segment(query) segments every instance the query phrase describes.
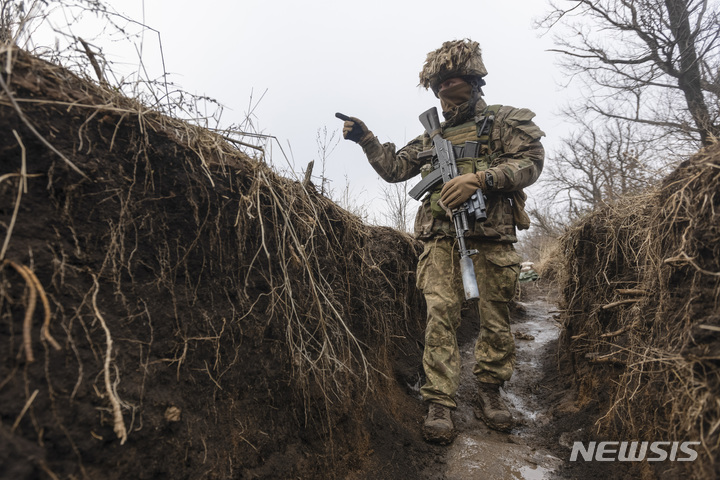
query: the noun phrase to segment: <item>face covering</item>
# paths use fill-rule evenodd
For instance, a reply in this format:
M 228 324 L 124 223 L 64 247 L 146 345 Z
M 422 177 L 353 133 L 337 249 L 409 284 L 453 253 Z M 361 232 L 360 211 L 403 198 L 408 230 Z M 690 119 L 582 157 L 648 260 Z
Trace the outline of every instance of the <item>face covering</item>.
M 470 100 L 472 92 L 472 87 L 469 83 L 463 82 L 445 89 L 439 92 L 438 95 L 440 99 L 443 112 L 449 112 Z

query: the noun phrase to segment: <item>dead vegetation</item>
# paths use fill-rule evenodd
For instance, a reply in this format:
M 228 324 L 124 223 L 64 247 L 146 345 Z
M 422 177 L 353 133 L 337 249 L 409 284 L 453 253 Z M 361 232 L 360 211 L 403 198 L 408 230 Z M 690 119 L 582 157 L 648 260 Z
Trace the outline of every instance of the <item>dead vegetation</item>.
M 684 469 L 689 478 L 715 478 L 720 472 L 720 364 L 720 225 L 720 144 L 715 144 L 694 156 L 669 176 L 657 190 L 621 201 L 591 214 L 564 236 L 562 246 L 566 260 L 564 267 L 564 346 L 573 363 L 583 403 L 599 400 L 604 413 L 597 428 L 615 440 L 680 441 L 700 441 L 698 461 L 672 465 L 670 469 Z
M 2 90 L 0 94 L 0 221 L 6 231 L 0 275 L 0 420 L 0 447 L 4 473 L 15 478 L 35 478 L 41 471 L 52 477 L 121 478 L 143 475 L 183 478 L 233 478 L 322 477 L 355 469 L 374 441 L 366 426 L 370 409 L 392 423 L 400 407 L 379 394 L 396 388 L 395 360 L 410 357 L 418 367 L 424 314 L 413 282 L 418 246 L 410 237 L 387 228 L 369 227 L 303 183 L 283 179 L 264 163 L 247 157 L 225 136 L 158 113 L 104 85 L 96 84 L 9 46 L 0 51 Z M 45 314 L 39 339 L 32 327 L 39 295 Z

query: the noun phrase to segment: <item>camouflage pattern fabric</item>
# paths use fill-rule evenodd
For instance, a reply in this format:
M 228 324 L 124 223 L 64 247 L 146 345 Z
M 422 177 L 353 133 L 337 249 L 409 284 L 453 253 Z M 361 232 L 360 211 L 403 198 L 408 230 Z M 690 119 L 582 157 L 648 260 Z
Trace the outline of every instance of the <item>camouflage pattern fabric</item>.
M 456 404 L 454 399 L 460 379 L 460 355 L 457 342 L 456 332 L 460 322 L 460 313 L 464 297 L 457 250 L 455 238 L 439 237 L 427 243 L 418 263 L 417 276 L 417 286 L 423 291 L 427 304 L 427 321 L 423 362 L 427 382 L 420 388 L 424 400 L 454 408 Z M 480 382 L 501 384 L 511 378 L 515 361 L 515 346 L 509 323 L 508 303 L 515 294 L 520 266 L 520 258 L 511 244 L 484 241 L 477 239 L 470 239 L 467 247 L 477 249 L 479 253 L 472 257 L 480 291 L 480 300 L 475 304 L 481 321 L 481 330 L 475 346 L 476 363 L 473 371 Z
M 544 160 L 544 150 L 539 139 L 545 134 L 531 121 L 535 114 L 529 110 L 503 106 L 498 111 L 488 143 L 489 150 L 485 157 L 492 160 L 457 158 L 459 166 L 474 160 L 473 170 L 486 169 L 492 173 L 496 185 L 487 195 L 488 221 L 474 225 L 468 236 L 509 243 L 516 242 L 516 218 L 526 217 L 524 212 L 513 211 L 514 205 L 519 205 L 516 200 L 523 196 L 521 189 L 533 183 L 541 173 Z M 359 142 L 374 169 L 385 181 L 396 182 L 408 180 L 420 173 L 424 166 L 427 170 L 427 160 L 419 160 L 418 154 L 431 148 L 431 139 L 425 134 L 416 138 L 398 151 L 393 143 L 381 144 L 374 135 Z M 450 220 L 433 214 L 430 194 L 423 202 L 416 217 L 414 234 L 425 241 L 438 233 L 454 237 L 454 228 Z M 467 141 L 477 141 L 474 115 L 466 116 L 459 123 L 443 122 L 443 137 L 451 140 L 454 145 L 462 145 Z M 487 105 L 480 99 L 475 108 L 475 115 L 481 115 Z M 462 165 L 462 173 L 469 173 Z
M 473 222 L 466 236 L 468 247 L 480 251 L 473 257 L 481 299 L 476 305 L 483 326 L 475 347 L 476 364 L 473 371 L 481 382 L 501 384 L 511 377 L 514 365 L 514 341 L 509 326 L 508 304 L 516 291 L 520 258 L 511 244 L 517 241 L 516 227 L 527 228 L 529 221 L 523 209 L 525 198 L 522 189 L 534 183 L 543 169 L 544 151 L 539 139 L 545 134 L 532 121 L 534 113 L 529 110 L 500 105 L 487 142 L 479 158 L 458 158 L 457 162 L 462 173 L 483 170 L 491 172 L 495 185 L 487 194 L 487 222 Z M 419 261 L 417 275 L 418 286 L 424 293 L 428 311 L 425 348 L 423 362 L 427 380 L 421 391 L 425 400 L 454 408 L 460 373 L 460 359 L 456 335 L 464 296 L 452 220 L 431 209 L 435 192 L 425 197 L 415 220 L 415 234 L 427 245 Z M 428 134 L 422 134 L 398 151 L 393 143 L 382 144 L 371 134 L 359 142 L 374 169 L 385 181 L 396 182 L 408 180 L 428 169 L 428 156 L 418 156 L 432 147 Z M 442 135 L 456 145 L 478 140 L 476 126 L 488 105 L 480 98 L 473 109 L 461 107 L 442 124 Z

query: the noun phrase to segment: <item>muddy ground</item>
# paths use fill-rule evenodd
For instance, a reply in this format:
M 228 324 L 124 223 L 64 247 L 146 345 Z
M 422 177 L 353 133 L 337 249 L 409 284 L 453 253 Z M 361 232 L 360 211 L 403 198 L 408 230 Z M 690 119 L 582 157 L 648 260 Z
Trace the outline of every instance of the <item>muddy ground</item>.
M 568 438 L 580 436 L 582 430 L 589 433 L 596 412 L 591 407 L 580 410 L 572 384 L 561 371 L 569 366 L 562 366 L 558 360 L 558 342 L 561 326 L 556 319 L 556 294 L 552 285 L 544 281 L 522 284 L 522 293 L 511 315 L 512 329 L 516 339 L 517 357 L 516 369 L 511 379 L 504 387 L 503 396 L 517 424 L 509 434 L 491 430 L 473 415 L 476 399 L 475 382 L 472 372 L 474 343 L 479 320 L 466 321 L 460 337 L 463 362 L 462 384 L 459 391 L 458 408 L 454 416 L 460 435 L 446 451 L 436 452 L 436 463 L 425 470 L 426 478 L 442 478 L 450 480 L 489 479 L 531 479 L 610 478 L 608 469 L 597 465 L 572 464 L 568 461 L 570 452 Z
M 586 399 L 584 403 L 578 401 L 577 392 L 572 382 L 571 367 L 559 360 L 558 340 L 562 327 L 557 320 L 557 293 L 552 283 L 542 280 L 523 284 L 521 294 L 511 313 L 512 329 L 516 339 L 517 357 L 516 369 L 511 381 L 506 384 L 503 395 L 517 423 L 510 433 L 502 433 L 490 429 L 473 415 L 476 402 L 475 380 L 472 372 L 474 343 L 479 327 L 479 319 L 466 311 L 458 334 L 462 358 L 462 378 L 458 396 L 458 407 L 452 414 L 459 436 L 447 447 L 425 444 L 419 435 L 424 407 L 419 398 L 419 383 L 408 385 L 408 393 L 414 397 L 412 413 L 408 418 L 414 423 L 413 433 L 404 449 L 390 446 L 379 463 L 374 460 L 353 478 L 396 478 L 398 464 L 418 468 L 413 478 L 424 479 L 469 480 L 474 479 L 507 480 L 641 478 L 642 472 L 627 465 L 592 462 L 569 462 L 573 441 L 603 441 L 592 426 L 599 415 L 597 402 Z

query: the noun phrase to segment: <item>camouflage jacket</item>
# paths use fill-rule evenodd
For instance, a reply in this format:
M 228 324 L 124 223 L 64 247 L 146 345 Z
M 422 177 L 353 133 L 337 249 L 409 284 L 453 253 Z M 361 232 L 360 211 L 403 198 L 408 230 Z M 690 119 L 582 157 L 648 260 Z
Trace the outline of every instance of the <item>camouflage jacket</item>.
M 539 140 L 545 134 L 531 121 L 535 115 L 531 110 L 498 105 L 497 113 L 489 136 L 479 157 L 456 159 L 461 174 L 486 169 L 493 174 L 494 185 L 490 192 L 486 192 L 488 219 L 483 223 L 473 222 L 467 236 L 508 243 L 517 241 L 516 228 L 528 228 L 529 220 L 524 211 L 525 195 L 522 190 L 536 181 L 543 168 L 544 150 Z M 432 168 L 427 156 L 418 154 L 432 149 L 432 141 L 425 132 L 398 151 L 393 143 L 381 144 L 376 137 L 371 137 L 360 144 L 373 167 L 383 179 L 389 182 L 402 182 Z M 418 211 L 415 222 L 415 235 L 424 240 L 437 235 L 455 236 L 452 220 L 445 215 L 438 215 L 436 203 L 441 186 L 434 192 L 426 195 Z M 476 126 L 483 120 L 487 106 L 481 99 L 477 104 L 473 115 L 467 114 L 454 121 L 442 122 L 443 138 L 449 139 L 454 145 L 463 145 L 467 141 L 478 141 Z

